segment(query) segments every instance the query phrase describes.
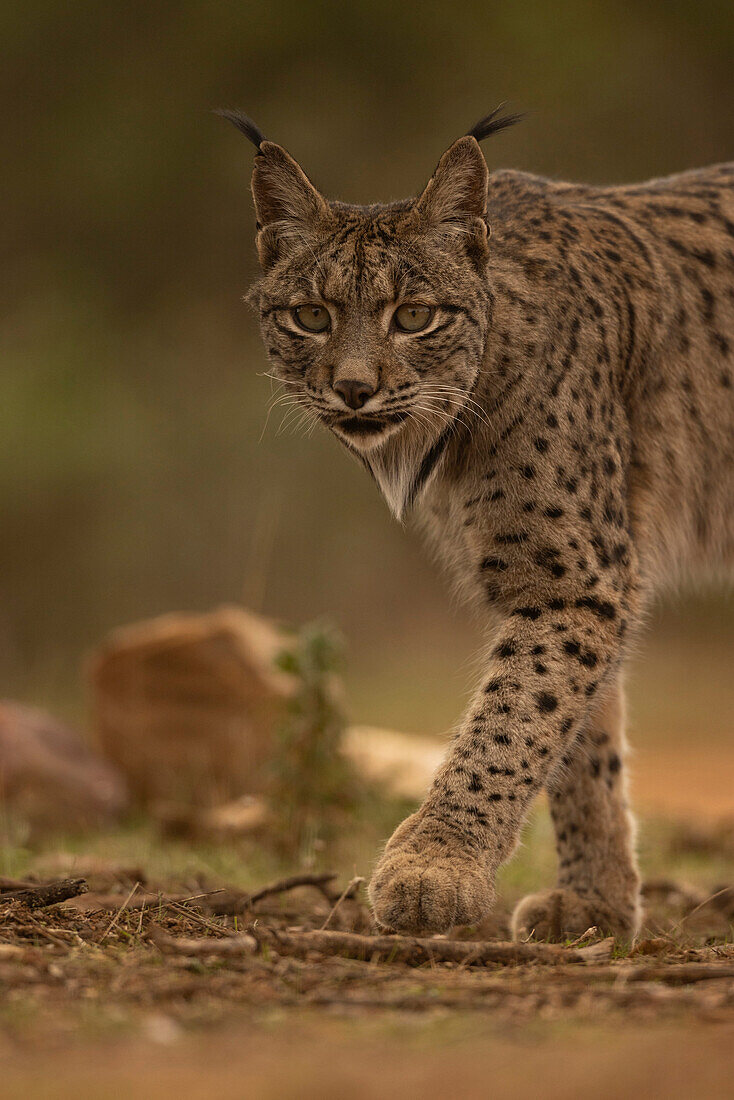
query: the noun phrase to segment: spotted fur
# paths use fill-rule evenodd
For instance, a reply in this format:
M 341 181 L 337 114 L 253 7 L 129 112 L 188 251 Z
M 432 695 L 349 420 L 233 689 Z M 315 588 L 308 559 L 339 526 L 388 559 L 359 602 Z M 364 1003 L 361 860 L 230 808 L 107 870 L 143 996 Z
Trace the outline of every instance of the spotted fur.
M 389 839 L 369 888 L 377 921 L 390 929 L 436 932 L 478 920 L 492 906 L 494 871 L 511 854 L 532 801 L 543 787 L 549 792 L 560 862 L 557 889 L 524 900 L 515 915 L 515 932 L 556 938 L 596 926 L 632 938 L 639 924 L 639 883 L 624 781 L 622 670 L 631 641 L 654 591 L 691 571 L 728 569 L 734 560 L 734 165 L 722 165 L 633 186 L 605 188 L 558 183 L 512 170 L 489 173 L 474 135 L 452 144 L 418 198 L 363 208 L 325 200 L 286 152 L 253 129 L 259 148 L 252 177 L 263 277 L 251 293 L 274 372 L 303 407 L 338 435 L 374 476 L 397 518 L 413 514 L 466 600 L 485 622 L 488 645 L 484 674 L 424 804 Z M 436 307 L 426 331 L 407 335 L 395 329 L 394 308 L 407 301 Z M 316 336 L 298 329 L 291 310 L 302 303 L 323 303 L 331 316 L 330 330 Z M 334 387 L 356 378 L 371 394 L 360 409 L 348 408 Z

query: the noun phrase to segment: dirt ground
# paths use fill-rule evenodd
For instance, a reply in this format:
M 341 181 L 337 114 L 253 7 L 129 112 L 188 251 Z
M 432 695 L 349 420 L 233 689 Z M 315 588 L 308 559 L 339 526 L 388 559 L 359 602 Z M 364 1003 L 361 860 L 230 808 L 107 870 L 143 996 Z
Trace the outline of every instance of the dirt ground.
M 354 875 L 368 874 L 375 851 L 408 807 L 402 806 L 351 834 L 327 864 L 323 852 L 315 864 L 338 873 L 330 882 L 255 897 L 259 888 L 289 873 L 256 844 L 170 840 L 145 823 L 108 834 L 34 842 L 1 837 L 0 898 L 0 1095 L 4 1100 L 100 1100 L 127 1095 L 146 1098 L 366 1098 L 600 1098 L 730 1098 L 734 1093 L 734 754 L 729 737 L 728 703 L 715 710 L 721 727 L 702 744 L 681 732 L 704 702 L 694 699 L 690 715 L 680 709 L 689 694 L 671 692 L 642 719 L 660 726 L 631 756 L 633 799 L 643 818 L 640 836 L 646 907 L 645 928 L 635 949 L 602 941 L 594 934 L 552 956 L 492 958 L 492 951 L 508 942 L 508 915 L 520 895 L 553 883 L 553 834 L 542 808 L 530 821 L 522 845 L 500 878 L 498 909 L 486 923 L 405 962 L 392 950 L 317 945 L 309 936 L 323 927 L 345 935 L 374 936 L 362 889 L 338 902 Z M 70 876 L 85 877 L 89 891 L 52 907 L 32 909 L 1 890 Z M 459 961 L 440 958 L 447 942 L 470 953 Z M 307 938 L 297 943 L 273 940 L 275 934 Z
M 734 887 L 697 888 L 669 879 L 648 879 L 645 890 L 647 912 L 642 938 L 632 950 L 590 932 L 573 945 L 508 945 L 509 905 L 504 902 L 482 926 L 418 944 L 397 936 L 386 945 L 376 937 L 360 886 L 321 876 L 296 888 L 283 881 L 249 892 L 210 880 L 155 881 L 141 868 L 98 863 L 84 870 L 89 891 L 52 906 L 32 908 L 33 894 L 13 901 L 12 894 L 33 882 L 0 880 L 0 1041 L 4 1097 L 85 1098 L 130 1095 L 171 1097 L 512 1096 L 729 1096 L 734 1075 Z M 731 835 L 721 828 L 682 835 L 681 843 L 719 845 L 728 854 Z
M 192 1036 L 184 1043 L 172 1037 L 107 1043 L 90 1051 L 69 1049 L 28 1059 L 11 1058 L 3 1063 L 3 1095 L 10 1100 L 105 1100 L 122 1096 L 172 1098 L 186 1100 L 260 1098 L 266 1100 L 343 1100 L 444 1098 L 512 1100 L 541 1097 L 545 1100 L 596 1097 L 600 1100 L 630 1100 L 637 1097 L 655 1100 L 717 1100 L 731 1097 L 734 1031 L 730 1024 L 711 1027 L 680 1025 L 640 1029 L 589 1030 L 573 1035 L 553 1033 L 543 1038 L 520 1032 L 510 1036 L 460 1020 L 462 1037 L 446 1018 L 425 1029 L 397 1023 L 388 1037 L 378 1033 L 359 1039 L 342 1022 L 330 1020 L 317 1027 L 305 1021 L 289 1024 L 287 1039 L 245 1027 L 229 1027 L 224 1034 Z M 452 1034 L 447 1046 L 444 1028 Z M 149 1030 L 160 1026 L 152 1019 Z

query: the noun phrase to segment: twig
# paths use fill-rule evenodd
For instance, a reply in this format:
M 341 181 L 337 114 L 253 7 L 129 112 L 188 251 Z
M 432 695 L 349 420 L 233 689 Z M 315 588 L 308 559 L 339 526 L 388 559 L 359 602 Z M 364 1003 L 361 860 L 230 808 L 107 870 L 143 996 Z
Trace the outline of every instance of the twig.
M 713 902 L 722 895 L 727 893 L 732 888 L 729 886 L 725 886 L 709 896 L 705 898 L 691 910 L 682 917 L 670 930 L 672 935 L 681 928 L 683 924 L 709 903 Z
M 78 896 L 88 892 L 89 887 L 85 879 L 80 878 L 65 879 L 34 887 L 8 891 L 0 894 L 0 904 L 12 901 L 19 901 L 31 909 L 41 908 L 53 905 Z
M 176 904 L 184 904 L 204 898 L 209 897 L 214 894 L 220 893 L 224 892 L 224 888 L 217 888 L 212 890 L 203 892 L 195 895 L 189 895 L 178 898 L 171 899 L 171 903 Z M 169 902 L 165 902 L 164 904 L 169 904 Z
M 202 917 L 188 909 L 184 904 L 176 903 L 169 903 L 168 907 L 195 923 L 224 937 L 230 937 L 237 934 L 224 927 Z
M 140 881 L 136 881 L 125 900 L 119 908 L 108 925 L 99 941 L 100 945 L 104 941 L 109 933 L 110 933 L 117 923 L 124 909 L 125 909 L 140 885 Z
M 597 941 L 601 938 L 599 930 L 597 926 L 593 925 L 587 929 L 584 933 L 566 945 L 570 947 L 578 947 L 586 945 L 591 941 Z
M 585 962 L 585 956 L 579 951 L 548 944 L 521 944 L 481 941 L 477 942 L 436 939 L 422 939 L 392 935 L 367 936 L 354 933 L 329 931 L 283 932 L 257 925 L 251 928 L 252 933 L 261 945 L 267 944 L 278 954 L 302 955 L 311 952 L 370 961 L 379 955 L 387 962 L 398 962 L 412 966 L 420 966 L 429 962 L 451 962 L 469 965 L 542 963 Z
M 691 984 L 702 981 L 720 979 L 734 979 L 734 965 L 697 963 L 691 963 L 652 965 L 636 967 L 624 976 L 626 980 L 631 982 L 654 981 L 676 984 Z
M 247 897 L 247 904 L 251 906 L 269 896 L 289 891 L 300 886 L 313 886 L 326 895 L 329 901 L 334 900 L 325 889 L 328 884 L 336 878 L 336 874 L 332 873 L 308 874 L 295 875 L 275 882 L 264 887 Z
M 575 949 L 577 955 L 588 965 L 609 960 L 611 958 L 615 945 L 615 938 L 612 936 L 589 943 L 578 946 L 572 943 L 567 946 Z
M 222 897 L 207 906 L 215 914 L 221 916 L 238 916 L 253 908 L 257 903 L 267 897 L 283 893 L 301 886 L 311 886 L 320 891 L 329 903 L 333 904 L 336 896 L 335 892 L 328 889 L 328 884 L 337 876 L 333 873 L 305 873 L 286 878 L 267 885 L 250 894 L 246 891 L 238 889 L 222 890 Z
M 326 929 L 341 903 L 348 897 L 352 897 L 360 885 L 365 882 L 365 878 L 361 876 L 355 876 L 344 889 L 334 904 L 321 927 L 321 931 Z
M 132 899 L 127 903 L 127 908 L 131 911 L 137 911 L 146 907 L 166 908 L 178 904 L 185 904 L 223 892 L 221 887 L 217 889 L 193 895 L 184 894 L 178 895 L 167 895 L 161 892 L 147 892 Z M 104 894 L 97 897 L 96 893 L 93 897 L 95 904 L 94 908 L 99 909 L 116 910 L 119 906 L 119 895 Z M 0 894 L 0 904 L 3 898 Z
M 29 925 L 33 930 L 35 934 L 45 939 L 59 947 L 68 948 L 68 943 L 55 934 L 54 931 L 45 927 L 36 920 L 31 919 L 31 924 Z
M 68 947 L 70 942 L 75 946 L 85 947 L 89 944 L 80 936 L 78 932 L 72 929 L 68 929 L 52 927 L 48 927 L 37 924 L 36 927 L 39 931 L 42 927 L 44 931 L 62 937 L 60 942 L 64 947 Z

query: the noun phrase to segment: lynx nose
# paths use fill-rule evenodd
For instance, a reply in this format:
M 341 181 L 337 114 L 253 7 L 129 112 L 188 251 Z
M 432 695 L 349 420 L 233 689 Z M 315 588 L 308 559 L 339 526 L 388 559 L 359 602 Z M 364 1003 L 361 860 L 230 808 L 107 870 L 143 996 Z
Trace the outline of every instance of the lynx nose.
M 375 387 L 366 382 L 354 379 L 343 379 L 333 383 L 333 390 L 338 394 L 349 408 L 356 410 L 360 409 L 375 392 Z

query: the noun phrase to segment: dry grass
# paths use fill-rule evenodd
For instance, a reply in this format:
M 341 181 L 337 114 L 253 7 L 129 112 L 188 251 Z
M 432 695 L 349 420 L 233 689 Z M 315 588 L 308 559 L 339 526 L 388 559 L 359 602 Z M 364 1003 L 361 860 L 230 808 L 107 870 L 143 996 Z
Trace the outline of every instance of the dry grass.
M 155 1007 L 181 1027 L 225 1022 L 233 1012 L 255 1021 L 265 1012 L 336 1006 L 357 1013 L 384 1013 L 391 1009 L 425 1015 L 438 1008 L 488 1013 L 496 1020 L 600 1018 L 620 1013 L 644 1020 L 685 1015 L 734 1021 L 734 888 L 712 888 L 708 894 L 670 880 L 649 881 L 646 888 L 647 914 L 644 935 L 631 953 L 621 948 L 579 965 L 577 951 L 570 947 L 547 960 L 510 963 L 442 962 L 439 956 L 420 966 L 394 961 L 398 952 L 372 951 L 369 939 L 376 934 L 362 897 L 342 897 L 340 886 L 317 876 L 316 885 L 258 892 L 261 897 L 226 884 L 146 881 L 140 869 L 89 868 L 89 894 L 39 911 L 13 900 L 0 907 L 0 975 L 6 1036 L 84 1030 L 93 1004 L 96 1028 L 134 1025 L 137 1014 Z M 278 942 L 278 933 L 322 929 L 327 920 L 330 929 L 360 933 L 367 948 L 352 959 L 320 948 L 296 951 Z M 484 926 L 460 933 L 461 940 L 506 941 L 509 908 L 501 904 Z M 254 926 L 261 949 L 232 955 L 232 941 Z

